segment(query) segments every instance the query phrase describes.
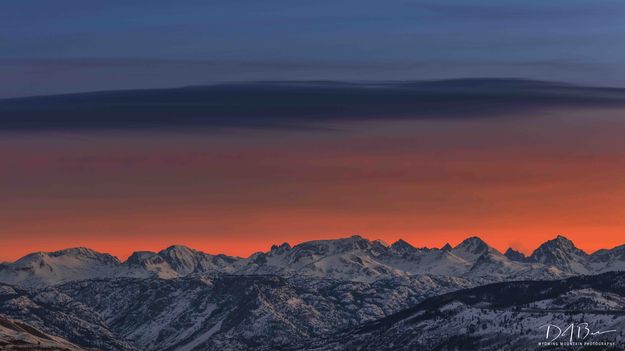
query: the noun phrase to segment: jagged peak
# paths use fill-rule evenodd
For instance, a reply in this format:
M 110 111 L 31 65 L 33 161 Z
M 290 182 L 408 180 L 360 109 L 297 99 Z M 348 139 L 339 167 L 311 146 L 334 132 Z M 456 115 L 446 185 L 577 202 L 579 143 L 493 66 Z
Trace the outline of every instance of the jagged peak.
M 457 245 L 456 248 L 461 247 L 465 247 L 469 246 L 473 247 L 482 246 L 488 247 L 488 244 L 483 240 L 477 236 L 470 236 Z
M 577 252 L 581 252 L 585 254 L 581 249 L 577 248 L 571 240 L 561 235 L 557 235 L 554 239 L 549 240 L 540 245 L 534 252 L 532 255 L 538 251 L 541 250 L 555 248 L 561 248 L 569 250 L 573 250 Z
M 390 246 L 390 250 L 391 250 L 396 253 L 402 255 L 407 254 L 416 253 L 419 249 L 416 248 L 409 243 L 402 239 L 399 239 Z
M 271 250 L 270 248 L 270 253 L 277 254 L 281 254 L 290 250 L 291 248 L 290 244 L 287 242 L 285 242 L 279 245 L 272 245 Z
M 400 238 L 391 245 L 392 248 L 407 248 L 416 249 L 416 248 L 406 241 Z
M 449 251 L 452 250 L 452 246 L 448 243 L 446 243 L 442 248 L 441 246 L 441 250 L 445 251 Z
M 573 242 L 565 236 L 559 234 L 553 239 L 548 241 L 548 242 L 565 243 L 569 244 L 573 244 Z
M 296 256 L 305 255 L 312 253 L 316 255 L 322 255 L 343 253 L 353 251 L 366 250 L 364 251 L 372 250 L 377 252 L 387 249 L 387 247 L 382 245 L 378 242 L 369 240 L 359 235 L 351 235 L 353 236 L 334 239 L 316 240 L 299 243 L 292 248 L 293 252 Z
M 539 246 L 529 257 L 530 261 L 553 265 L 569 270 L 573 269 L 571 265 L 576 264 L 583 264 L 583 262 L 577 262 L 578 259 L 584 259 L 589 256 L 586 252 L 576 247 L 572 241 L 562 235 L 558 235 L 554 239 L 547 241 Z

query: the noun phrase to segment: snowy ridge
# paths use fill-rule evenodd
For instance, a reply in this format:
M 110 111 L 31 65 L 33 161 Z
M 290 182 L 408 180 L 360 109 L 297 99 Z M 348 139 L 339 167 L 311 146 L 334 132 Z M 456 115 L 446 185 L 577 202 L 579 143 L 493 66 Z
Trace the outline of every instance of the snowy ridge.
M 116 276 L 141 277 L 149 277 L 156 276 L 161 278 L 168 279 L 185 276 L 192 273 L 204 272 L 232 273 L 236 268 L 235 263 L 240 259 L 224 255 L 211 255 L 180 245 L 173 245 L 157 253 L 146 251 L 134 252 L 122 266 L 120 271 Z
M 25 256 L 13 263 L 0 266 L 0 281 L 5 283 L 26 286 L 45 286 L 75 280 L 90 279 L 96 277 L 112 277 L 117 273 L 117 269 L 121 264 L 118 259 L 108 254 L 104 254 L 85 248 L 72 248 L 53 252 L 36 252 Z
M 26 287 L 42 287 L 72 281 L 100 278 L 123 277 L 175 279 L 193 274 L 234 274 L 247 275 L 270 274 L 287 277 L 297 275 L 353 281 L 370 282 L 383 278 L 431 274 L 458 277 L 489 277 L 493 280 L 532 279 L 555 279 L 582 274 L 594 274 L 625 269 L 625 245 L 608 250 L 600 250 L 593 254 L 587 254 L 563 236 L 559 236 L 540 245 L 529 257 L 510 249 L 503 254 L 475 236 L 466 239 L 456 246 L 446 245 L 442 248 L 416 248 L 402 239 L 390 245 L 378 240 L 370 240 L 356 235 L 347 238 L 309 241 L 292 246 L 287 243 L 275 245 L 267 252 L 258 252 L 247 258 L 233 257 L 221 254 L 213 255 L 179 245 L 172 246 L 158 252 L 139 251 L 134 253 L 123 264 L 113 256 L 84 248 L 74 248 L 49 253 L 41 252 L 30 254 L 13 263 L 0 264 L 0 282 Z

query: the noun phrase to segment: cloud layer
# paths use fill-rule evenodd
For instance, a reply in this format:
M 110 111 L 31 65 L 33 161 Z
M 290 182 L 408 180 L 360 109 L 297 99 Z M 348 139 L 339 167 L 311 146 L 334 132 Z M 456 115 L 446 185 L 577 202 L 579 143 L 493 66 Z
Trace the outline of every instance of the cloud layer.
M 334 122 L 440 119 L 492 118 L 526 115 L 530 112 L 583 107 L 594 108 L 625 107 L 625 89 L 585 87 L 537 81 L 504 79 L 466 79 L 435 81 L 374 83 L 318 82 L 265 82 L 228 84 L 170 89 L 115 91 L 0 100 L 0 130 L 68 130 L 197 128 L 287 128 L 304 129 L 331 128 Z

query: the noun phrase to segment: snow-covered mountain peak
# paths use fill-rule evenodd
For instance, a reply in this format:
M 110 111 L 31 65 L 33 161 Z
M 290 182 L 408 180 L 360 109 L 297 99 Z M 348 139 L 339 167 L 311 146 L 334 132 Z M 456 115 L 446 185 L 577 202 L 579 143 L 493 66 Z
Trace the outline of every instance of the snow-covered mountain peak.
M 95 277 L 111 277 L 121 264 L 118 259 L 111 255 L 84 248 L 71 248 L 53 252 L 37 252 L 29 254 L 10 264 L 5 264 L 0 271 L 0 281 L 29 287 L 37 287 L 56 284 L 67 281 L 87 279 Z
M 370 241 L 358 235 L 336 239 L 311 241 L 300 243 L 289 249 L 285 246 L 281 248 L 275 246 L 268 253 L 256 253 L 248 258 L 242 266 L 242 271 L 255 274 L 273 274 L 277 272 L 289 274 L 295 274 L 360 281 L 370 281 L 386 275 L 396 276 L 405 274 L 400 270 L 388 265 L 385 260 L 392 256 L 390 246 L 379 240 Z
M 27 267 L 36 265 L 41 266 L 48 264 L 56 264 L 61 262 L 80 261 L 84 262 L 95 261 L 105 265 L 114 266 L 121 264 L 117 258 L 107 253 L 102 253 L 83 247 L 79 247 L 75 248 L 70 248 L 52 252 L 35 252 L 27 255 L 17 260 L 13 265 L 20 267 Z
M 564 271 L 579 274 L 586 274 L 589 272 L 588 261 L 589 255 L 576 247 L 572 241 L 559 234 L 556 238 L 548 241 L 539 246 L 532 254 L 529 258 L 530 261 L 544 264 L 550 266 L 554 266 Z
M 101 253 L 91 249 L 83 247 L 77 247 L 75 248 L 70 248 L 48 253 L 49 257 L 72 257 L 80 259 L 91 260 L 97 260 L 106 264 L 114 266 L 121 264 L 121 262 L 115 257 L 107 253 Z
M 349 251 L 370 249 L 375 244 L 359 235 L 354 235 L 346 238 L 310 241 L 301 243 L 293 247 L 293 250 L 299 252 L 308 252 L 322 255 L 343 253 Z
M 399 239 L 390 246 L 391 249 L 395 252 L 401 255 L 414 253 L 418 252 L 418 249 L 402 239 Z
M 485 242 L 480 238 L 476 236 L 472 236 L 467 238 L 460 243 L 454 248 L 459 248 L 461 247 L 468 248 L 483 249 L 488 247 L 488 244 Z
M 496 251 L 477 236 L 473 236 L 468 238 L 463 241 L 458 245 L 451 250 L 451 253 L 459 257 L 468 261 L 474 262 L 480 256 L 488 252 L 492 251 Z
M 176 271 L 179 275 L 184 276 L 197 271 L 206 272 L 229 271 L 233 270 L 232 264 L 239 259 L 223 255 L 212 255 L 186 247 L 182 245 L 173 245 L 159 252 L 158 255 L 164 259 L 174 271 Z
M 218 255 L 212 255 L 199 251 L 195 250 L 183 245 L 173 245 L 156 253 L 148 251 L 139 251 L 132 254 L 124 264 L 127 270 L 120 275 L 125 275 L 135 277 L 143 277 L 156 276 L 167 279 L 185 276 L 192 273 L 199 272 L 203 273 L 232 272 L 235 270 L 235 264 L 240 259 L 220 254 Z
M 175 270 L 185 275 L 191 272 L 195 269 L 196 263 L 196 256 L 198 252 L 185 246 L 181 245 L 173 245 L 159 252 L 159 256 L 160 256 Z
M 269 254 L 275 255 L 279 255 L 283 254 L 291 249 L 291 247 L 289 243 L 285 242 L 279 245 L 272 245 L 271 249 Z
M 72 248 L 68 248 L 48 253 L 51 256 L 61 256 L 66 255 L 83 256 L 94 257 L 101 254 L 91 249 L 84 247 L 74 247 Z
M 177 244 L 176 245 L 172 245 L 160 251 L 159 254 L 163 255 L 170 256 L 186 257 L 194 255 L 197 251 L 186 246 Z
M 571 248 L 575 248 L 575 246 L 573 242 L 569 239 L 561 235 L 557 235 L 556 238 L 549 240 L 541 245 L 541 246 L 545 245 L 554 246 L 564 247 Z
M 565 237 L 560 235 L 557 236 L 557 237 L 542 244 L 534 251 L 530 257 L 540 260 L 547 258 L 546 254 L 552 253 L 571 254 L 582 256 L 588 256 L 585 252 L 577 248 L 572 241 Z

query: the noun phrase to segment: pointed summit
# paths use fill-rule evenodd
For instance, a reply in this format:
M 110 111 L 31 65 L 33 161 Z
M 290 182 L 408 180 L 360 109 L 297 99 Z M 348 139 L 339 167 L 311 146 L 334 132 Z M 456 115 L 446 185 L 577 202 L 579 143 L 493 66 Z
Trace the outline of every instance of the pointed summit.
M 480 238 L 476 236 L 472 236 L 464 240 L 458 245 L 454 248 L 464 247 L 471 248 L 484 248 L 489 246 Z
M 555 251 L 560 251 L 564 253 L 573 253 L 578 254 L 583 256 L 587 255 L 586 253 L 576 247 L 572 241 L 565 237 L 561 235 L 557 235 L 554 239 L 547 241 L 539 246 L 531 255 L 534 259 L 542 259 L 543 258 L 542 254 Z
M 399 239 L 390 246 L 393 248 L 410 248 L 414 249 L 414 247 L 403 239 Z
M 573 242 L 564 236 L 558 235 L 557 237 L 542 244 L 535 250 L 529 258 L 530 261 L 544 264 L 554 266 L 564 271 L 579 274 L 586 274 L 590 271 L 587 267 L 587 262 L 589 255 L 575 246 Z
M 448 243 L 447 243 L 440 249 L 443 251 L 450 251 L 452 250 L 452 246 Z
M 458 245 L 451 250 L 452 253 L 457 256 L 470 262 L 474 262 L 480 256 L 488 252 L 496 252 L 496 250 L 492 248 L 480 238 L 476 236 L 473 236 L 468 238 L 463 241 Z
M 413 253 L 418 251 L 415 247 L 410 244 L 402 239 L 399 239 L 390 246 L 391 249 L 395 252 L 401 255 Z

